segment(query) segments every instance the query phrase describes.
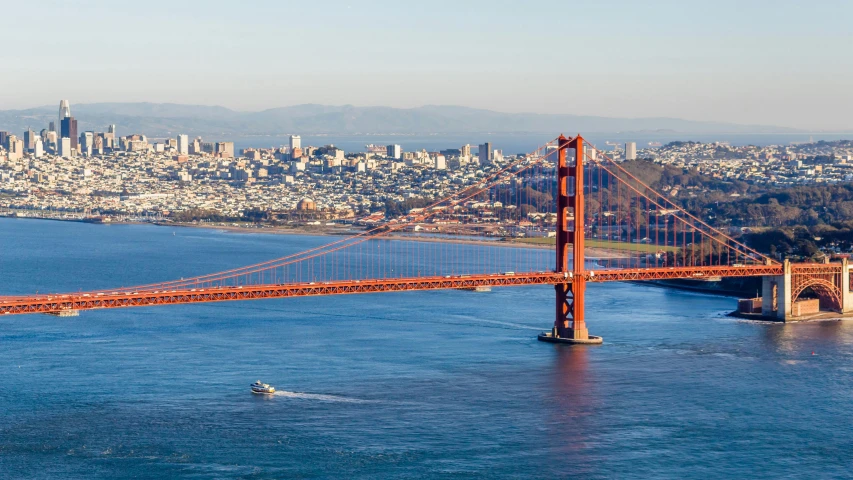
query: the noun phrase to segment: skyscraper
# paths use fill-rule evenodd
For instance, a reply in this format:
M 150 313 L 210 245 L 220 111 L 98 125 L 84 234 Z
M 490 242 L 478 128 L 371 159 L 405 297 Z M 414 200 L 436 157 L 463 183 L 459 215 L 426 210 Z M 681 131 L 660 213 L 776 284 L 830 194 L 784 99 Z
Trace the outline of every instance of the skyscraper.
M 494 158 L 493 153 L 492 146 L 490 142 L 488 142 L 479 145 L 479 161 L 481 165 L 491 164 Z
M 56 122 L 51 121 L 49 124 L 48 131 L 56 132 Z
M 626 142 L 625 147 L 625 160 L 636 160 L 636 142 Z
M 67 157 L 71 157 L 71 139 L 63 136 L 59 142 L 59 152 L 60 156 Z
M 295 149 L 301 149 L 301 137 L 298 135 L 291 135 L 290 138 L 290 150 L 292 151 Z
M 61 138 L 69 138 L 71 143 L 71 148 L 77 149 L 78 145 L 77 121 L 73 118 L 75 117 L 70 117 L 63 118 L 61 122 Z
M 62 120 L 71 116 L 70 107 L 68 100 L 61 100 L 59 108 L 59 124 L 62 125 Z
M 460 156 L 470 157 L 471 155 L 471 146 L 469 144 L 463 145 L 460 150 Z
M 177 149 L 179 154 L 184 155 L 189 154 L 189 144 L 188 135 L 184 134 L 179 134 L 177 137 Z
M 396 159 L 400 159 L 402 155 L 402 149 L 400 145 L 388 145 L 386 148 L 386 156 L 392 158 Z
M 0 131 L 0 145 L 4 148 L 8 148 L 8 143 L 7 145 L 9 134 L 9 133 L 5 131 Z
M 31 150 L 35 148 L 36 133 L 29 127 L 24 133 L 24 148 L 27 150 Z

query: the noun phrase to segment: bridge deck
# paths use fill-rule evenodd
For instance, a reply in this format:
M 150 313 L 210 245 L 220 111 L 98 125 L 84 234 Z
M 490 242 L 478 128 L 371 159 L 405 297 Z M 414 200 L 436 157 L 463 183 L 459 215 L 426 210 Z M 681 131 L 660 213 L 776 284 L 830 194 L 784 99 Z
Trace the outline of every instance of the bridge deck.
M 530 273 L 502 273 L 498 274 L 356 280 L 286 284 L 271 284 L 151 291 L 104 293 L 47 294 L 21 297 L 0 297 L 0 315 L 61 312 L 66 311 L 182 304 L 310 296 L 448 289 L 555 284 L 572 282 L 572 276 L 550 272 Z M 778 265 L 725 267 L 683 267 L 587 271 L 583 276 L 590 282 L 673 279 L 694 279 L 721 276 L 735 277 L 781 275 L 783 267 Z

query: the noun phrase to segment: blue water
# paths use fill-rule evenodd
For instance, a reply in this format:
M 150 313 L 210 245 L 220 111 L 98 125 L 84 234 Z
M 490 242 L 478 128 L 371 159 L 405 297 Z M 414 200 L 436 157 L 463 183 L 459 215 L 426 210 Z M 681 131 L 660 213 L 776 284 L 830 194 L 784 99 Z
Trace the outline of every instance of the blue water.
M 604 346 L 583 348 L 541 344 L 534 337 L 552 322 L 554 295 L 549 287 L 496 289 L 489 293 L 445 291 L 312 298 L 83 312 L 80 317 L 7 316 L 0 319 L 0 478 L 699 478 L 847 478 L 853 463 L 853 376 L 853 324 L 844 321 L 791 325 L 749 323 L 723 316 L 734 307 L 733 299 L 627 284 L 589 285 L 587 312 L 591 332 L 605 337 Z M 0 223 L 0 293 L 106 287 L 207 272 L 274 257 L 328 240 L 324 238 L 251 234 L 142 226 L 100 225 L 4 219 Z M 282 394 L 264 399 L 249 393 L 248 384 L 258 379 L 274 384 Z
M 478 134 L 394 135 L 302 135 L 302 145 L 320 146 L 333 144 L 349 152 L 364 152 L 366 143 L 379 145 L 398 144 L 406 151 L 418 151 L 422 149 L 433 151 L 458 148 L 466 144 L 470 144 L 475 153 L 479 144 L 490 141 L 495 149 L 501 149 L 505 155 L 531 152 L 555 138 L 561 133 L 568 135 L 578 134 L 571 125 L 567 125 L 565 132 L 529 133 L 512 134 L 508 133 Z M 853 132 L 839 133 L 732 134 L 728 133 L 712 134 L 695 134 L 662 131 L 664 132 L 622 132 L 612 133 L 580 132 L 589 141 L 604 150 L 612 149 L 605 142 L 621 144 L 636 141 L 638 148 L 646 148 L 649 142 L 660 142 L 664 144 L 673 141 L 727 142 L 735 146 L 750 145 L 787 145 L 793 142 L 807 142 L 810 138 L 816 141 L 823 140 L 830 141 L 853 138 Z M 289 145 L 289 136 L 248 136 L 233 138 L 237 152 L 245 148 L 268 148 Z

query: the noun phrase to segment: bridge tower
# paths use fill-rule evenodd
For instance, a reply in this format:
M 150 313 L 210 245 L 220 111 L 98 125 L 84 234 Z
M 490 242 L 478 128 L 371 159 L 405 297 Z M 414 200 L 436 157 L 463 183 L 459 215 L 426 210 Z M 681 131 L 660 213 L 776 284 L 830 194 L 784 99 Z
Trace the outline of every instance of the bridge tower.
M 553 343 L 582 344 L 599 344 L 603 341 L 601 337 L 589 335 L 584 318 L 584 298 L 587 276 L 584 253 L 584 139 L 579 135 L 571 140 L 561 135 L 558 140 L 557 189 L 556 258 L 556 272 L 563 274 L 566 281 L 555 285 L 556 295 L 556 318 L 551 332 L 540 334 L 538 340 Z M 568 164 L 568 150 L 573 150 L 575 158 L 574 165 Z M 572 267 L 569 267 L 569 248 L 571 244 Z

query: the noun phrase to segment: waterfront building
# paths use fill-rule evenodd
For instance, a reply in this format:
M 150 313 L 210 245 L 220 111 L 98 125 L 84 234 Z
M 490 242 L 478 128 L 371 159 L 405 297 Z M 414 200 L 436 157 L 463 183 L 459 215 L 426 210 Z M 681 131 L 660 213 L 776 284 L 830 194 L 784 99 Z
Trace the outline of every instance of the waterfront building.
M 636 160 L 637 156 L 636 149 L 636 142 L 627 142 L 625 145 L 625 160 Z
M 402 149 L 400 145 L 388 145 L 386 149 L 386 156 L 392 158 L 396 159 L 400 159 L 402 155 Z
M 301 137 L 298 135 L 291 135 L 290 138 L 289 146 L 291 151 L 295 150 L 293 149 L 301 148 Z

